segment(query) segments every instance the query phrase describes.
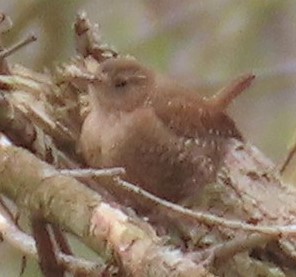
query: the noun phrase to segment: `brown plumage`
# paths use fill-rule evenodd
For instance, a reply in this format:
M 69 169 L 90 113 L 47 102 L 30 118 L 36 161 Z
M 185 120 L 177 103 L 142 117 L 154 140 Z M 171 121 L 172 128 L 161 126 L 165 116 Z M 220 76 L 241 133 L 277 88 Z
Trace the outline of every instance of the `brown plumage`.
M 163 198 L 177 202 L 193 194 L 199 193 L 205 184 L 215 181 L 217 171 L 222 163 L 225 144 L 229 138 L 243 139 L 231 118 L 225 113 L 225 109 L 236 95 L 249 86 L 254 77 L 253 75 L 247 75 L 238 80 L 214 97 L 209 99 L 202 98 L 194 91 L 187 89 L 172 81 L 161 79 L 151 70 L 146 68 L 131 58 L 116 58 L 105 61 L 101 66 L 101 81 L 90 89 L 90 98 L 91 110 L 82 127 L 80 142 L 82 152 L 88 165 L 94 167 L 106 167 L 121 166 L 126 169 L 126 179 Z

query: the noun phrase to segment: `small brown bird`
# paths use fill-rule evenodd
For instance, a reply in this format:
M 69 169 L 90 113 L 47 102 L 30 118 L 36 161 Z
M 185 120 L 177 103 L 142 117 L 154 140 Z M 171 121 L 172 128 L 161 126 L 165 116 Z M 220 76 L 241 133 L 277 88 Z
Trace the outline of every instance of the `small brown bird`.
M 197 92 L 186 88 L 173 81 L 161 79 L 151 70 L 145 67 L 135 60 L 130 58 L 111 58 L 101 64 L 101 81 L 90 89 L 90 100 L 91 110 L 83 124 L 80 141 L 81 150 L 88 165 L 94 167 L 113 167 L 120 166 L 126 169 L 125 179 L 160 197 L 175 202 L 182 200 L 190 195 L 199 193 L 206 184 L 215 181 L 217 171 L 223 162 L 224 145 L 229 138 L 243 139 L 231 118 L 225 113 L 225 109 L 234 98 L 238 94 L 249 86 L 254 78 L 251 74 L 242 77 L 213 97 L 208 99 L 201 98 Z

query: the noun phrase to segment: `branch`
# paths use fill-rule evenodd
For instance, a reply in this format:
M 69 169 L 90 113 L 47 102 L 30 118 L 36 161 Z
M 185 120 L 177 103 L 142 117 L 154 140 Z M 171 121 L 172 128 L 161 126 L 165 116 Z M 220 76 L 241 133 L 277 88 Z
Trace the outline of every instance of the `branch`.
M 1 146 L 0 151 L 0 170 L 1 174 L 0 191 L 16 202 L 17 206 L 22 209 L 27 209 L 33 214 L 38 211 L 47 222 L 57 224 L 77 236 L 99 254 L 103 255 L 104 259 L 110 262 L 113 258 L 112 253 L 114 251 L 127 272 L 133 272 L 134 276 L 151 276 L 156 269 L 161 276 L 171 276 L 178 273 L 178 276 L 193 276 L 198 272 L 204 273 L 205 269 L 184 256 L 180 250 L 174 250 L 163 245 L 162 241 L 147 226 L 143 228 L 133 219 L 127 216 L 120 210 L 102 201 L 101 197 L 71 177 L 61 175 L 57 170 L 38 159 L 27 151 L 13 146 Z
M 2 205 L 0 205 L 0 232 L 4 240 L 17 249 L 18 249 L 23 253 L 37 260 L 39 259 L 37 252 L 36 245 L 34 239 L 30 236 L 23 232 L 18 228 L 10 217 L 10 216 Z M 98 274 L 95 276 L 101 276 L 101 274 L 105 269 L 103 264 L 98 264 L 90 262 L 81 258 L 76 258 L 59 252 L 57 257 L 60 265 L 64 267 L 70 272 L 74 274 L 88 273 L 89 274 Z

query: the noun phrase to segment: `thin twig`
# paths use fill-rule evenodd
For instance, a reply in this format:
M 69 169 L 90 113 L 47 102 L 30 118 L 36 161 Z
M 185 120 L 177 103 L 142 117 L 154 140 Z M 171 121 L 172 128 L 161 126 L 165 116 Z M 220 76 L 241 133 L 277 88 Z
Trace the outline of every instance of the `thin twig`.
M 99 169 L 64 169 L 60 170 L 60 172 L 61 174 L 71 176 L 76 178 L 81 177 L 101 177 L 116 176 L 125 174 L 125 172 L 124 168 L 118 167 L 117 168 L 113 168 L 107 169 L 109 168 Z
M 31 34 L 26 38 L 15 45 L 11 47 L 0 52 L 0 59 L 3 59 L 9 56 L 14 53 L 20 49 L 33 42 L 37 40 L 37 38 L 36 36 Z
M 275 236 L 276 237 L 284 235 L 296 236 L 296 224 L 283 226 L 284 225 L 265 225 L 257 226 L 240 221 L 236 220 L 230 220 L 225 218 L 219 217 L 215 215 L 203 212 L 194 211 L 173 203 L 160 198 L 132 184 L 122 180 L 118 178 L 114 183 L 122 188 L 147 200 L 153 203 L 154 207 L 158 207 L 166 210 L 168 216 L 169 215 L 175 217 L 178 215 L 184 218 L 184 217 L 204 224 L 213 226 L 217 225 L 232 229 L 237 229 L 247 231 L 258 232 L 263 234 Z
M 242 238 L 235 238 L 230 241 L 221 243 L 202 251 L 194 252 L 188 255 L 195 261 L 199 263 L 202 262 L 205 267 L 210 266 L 214 262 L 220 263 L 225 261 L 230 258 L 232 258 L 235 254 L 243 252 L 259 246 L 264 244 L 275 238 L 269 235 L 263 234 L 252 234 L 246 236 Z
M 282 175 L 285 171 L 290 162 L 295 155 L 296 153 L 296 143 L 295 143 L 288 153 L 288 154 L 281 167 L 280 168 L 280 172 Z

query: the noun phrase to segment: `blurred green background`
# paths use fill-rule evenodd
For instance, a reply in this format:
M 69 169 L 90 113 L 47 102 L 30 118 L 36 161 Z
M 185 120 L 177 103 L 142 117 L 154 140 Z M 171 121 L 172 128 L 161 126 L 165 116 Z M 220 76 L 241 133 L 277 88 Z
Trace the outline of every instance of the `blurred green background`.
M 8 45 L 23 37 L 29 32 L 37 33 L 38 41 L 10 58 L 11 63 L 20 63 L 40 71 L 67 60 L 75 54 L 72 25 L 77 11 L 85 10 L 92 21 L 100 24 L 104 41 L 112 45 L 120 52 L 134 55 L 144 63 L 195 88 L 202 93 L 212 93 L 240 74 L 251 71 L 258 75 L 254 86 L 237 100 L 231 107 L 230 112 L 247 139 L 253 143 L 277 163 L 283 160 L 287 152 L 287 147 L 292 138 L 296 124 L 296 0 L 206 0 L 202 1 L 190 0 L 183 1 L 177 0 L 89 0 L 21 0 L 0 0 L 0 9 L 10 15 L 15 24 L 15 28 L 5 35 L 4 42 Z M 0 269 L 3 268 L 3 262 L 0 258 Z

